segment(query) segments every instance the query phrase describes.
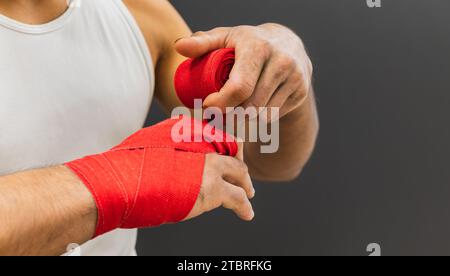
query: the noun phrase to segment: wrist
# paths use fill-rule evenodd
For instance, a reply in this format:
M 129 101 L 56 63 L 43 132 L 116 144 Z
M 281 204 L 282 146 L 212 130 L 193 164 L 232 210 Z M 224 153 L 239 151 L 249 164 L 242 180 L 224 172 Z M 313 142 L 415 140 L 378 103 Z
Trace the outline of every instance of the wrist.
M 64 182 L 70 183 L 72 186 L 71 190 L 74 198 L 75 197 L 79 207 L 78 209 L 78 213 L 80 217 L 84 222 L 85 228 L 86 226 L 85 232 L 89 235 L 88 239 L 93 238 L 96 227 L 98 218 L 98 212 L 96 204 L 93 195 L 79 177 L 75 173 L 67 167 L 62 165 L 55 168 L 58 171 L 68 179 Z

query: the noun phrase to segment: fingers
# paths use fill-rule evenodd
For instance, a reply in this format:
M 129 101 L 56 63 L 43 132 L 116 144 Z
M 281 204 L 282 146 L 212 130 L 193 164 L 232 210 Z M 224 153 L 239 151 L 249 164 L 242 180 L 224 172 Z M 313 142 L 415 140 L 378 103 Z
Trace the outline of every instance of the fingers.
M 223 174 L 222 176 L 224 180 L 236 186 L 241 187 L 245 191 L 248 198 L 252 199 L 255 195 L 255 190 L 251 178 L 249 174 L 247 165 L 243 162 L 235 158 L 229 157 L 222 157 L 223 162 L 224 166 L 223 170 Z
M 204 213 L 211 211 L 221 206 L 233 210 L 242 220 L 249 220 L 253 219 L 254 213 L 249 200 L 255 195 L 253 185 L 249 175 L 247 167 L 242 161 L 232 157 L 222 156 L 215 154 L 206 154 L 205 167 L 200 192 L 195 205 L 186 219 L 190 219 L 199 216 Z
M 223 187 L 223 207 L 232 210 L 237 216 L 243 220 L 248 221 L 252 221 L 255 215 L 251 204 L 245 192 L 242 188 L 235 186 L 230 183 L 224 182 Z
M 289 96 L 293 94 L 296 88 L 288 84 L 282 84 L 272 97 L 267 105 L 268 108 L 280 108 L 279 115 L 281 117 L 282 117 L 289 112 L 290 112 L 292 107 L 289 107 L 288 104 L 287 99 L 288 101 Z
M 308 95 L 307 91 L 309 90 L 302 77 L 300 74 L 292 74 L 286 82 L 281 85 L 274 94 L 266 106 L 269 108 L 275 107 L 280 108 L 280 112 L 279 116 L 283 117 L 290 112 L 299 106 L 303 104 L 306 99 Z
M 224 180 L 234 185 L 242 188 L 246 193 L 248 198 L 253 198 L 255 195 L 255 190 L 249 172 L 247 165 L 243 161 L 233 157 L 217 155 L 208 155 L 207 157 L 209 162 L 208 166 L 213 166 Z
M 259 108 L 268 106 L 268 103 L 272 96 L 279 87 L 286 81 L 293 71 L 295 67 L 295 64 L 285 60 L 280 57 L 273 57 L 268 61 L 260 78 L 253 93 L 249 99 L 243 104 L 244 108 L 250 107 L 254 107 Z
M 205 99 L 204 104 L 205 107 L 209 107 L 213 106 L 219 108 L 224 112 L 226 111 L 226 107 L 236 107 L 245 102 L 253 93 L 257 84 L 266 62 L 268 58 L 264 50 L 257 50 L 257 45 L 250 44 L 240 48 L 236 48 L 236 62 L 230 74 L 229 80 L 225 84 L 223 88 L 219 92 L 211 94 Z
M 199 57 L 212 51 L 222 48 L 229 47 L 233 47 L 229 45 L 227 47 L 227 38 L 231 28 L 216 28 L 210 31 L 204 32 L 200 32 L 194 33 L 191 37 L 183 38 L 179 39 L 175 44 L 175 48 L 177 52 L 186 57 L 193 58 Z

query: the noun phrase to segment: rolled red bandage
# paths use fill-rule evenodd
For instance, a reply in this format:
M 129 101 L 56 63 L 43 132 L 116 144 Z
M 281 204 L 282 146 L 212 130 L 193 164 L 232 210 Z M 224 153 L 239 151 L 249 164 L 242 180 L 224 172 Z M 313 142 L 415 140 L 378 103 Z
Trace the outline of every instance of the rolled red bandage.
M 202 57 L 195 59 L 189 59 L 182 63 L 178 68 L 175 75 L 175 87 L 178 97 L 184 105 L 190 108 L 194 108 L 194 100 L 199 98 L 203 100 L 212 93 L 220 91 L 228 79 L 235 61 L 235 49 L 227 48 L 214 51 Z
M 66 164 L 83 182 L 93 195 L 98 209 L 98 220 L 95 237 L 118 228 L 137 228 L 157 226 L 162 224 L 179 222 L 186 218 L 197 200 L 202 182 L 205 157 L 206 153 L 218 153 L 223 155 L 236 156 L 238 146 L 232 137 L 218 129 L 205 132 L 212 134 L 203 135 L 205 129 L 211 130 L 211 126 L 204 122 L 199 122 L 186 117 L 179 119 L 170 119 L 152 127 L 143 129 L 132 135 L 119 145 L 104 153 L 86 157 Z M 190 129 L 191 141 L 174 142 L 173 129 L 180 124 L 187 126 L 183 130 Z M 200 124 L 200 128 L 193 127 L 195 123 Z

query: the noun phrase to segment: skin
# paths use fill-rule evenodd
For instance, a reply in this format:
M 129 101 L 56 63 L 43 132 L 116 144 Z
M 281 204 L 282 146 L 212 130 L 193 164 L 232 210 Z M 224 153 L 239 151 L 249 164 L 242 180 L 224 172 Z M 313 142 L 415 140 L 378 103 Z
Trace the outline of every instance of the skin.
M 314 147 L 318 131 L 318 119 L 311 82 L 312 76 L 312 66 L 301 39 L 289 29 L 277 24 L 266 24 L 259 26 L 242 26 L 230 28 L 221 28 L 193 34 L 176 10 L 166 0 L 125 0 L 124 2 L 140 26 L 152 55 L 156 72 L 156 98 L 167 111 L 181 105 L 174 91 L 173 76 L 178 65 L 188 57 L 198 57 L 212 50 L 225 47 L 236 47 L 237 60 L 229 80 L 223 89 L 207 98 L 204 105 L 223 109 L 230 106 L 280 107 L 280 148 L 277 153 L 268 155 L 259 154 L 260 143 L 241 144 L 238 158 L 225 157 L 214 154 L 207 154 L 201 191 L 197 201 L 187 220 L 222 206 L 232 210 L 242 219 L 248 221 L 253 219 L 254 213 L 250 200 L 255 194 L 251 178 L 269 181 L 289 181 L 298 176 L 309 158 Z M 58 166 L 19 173 L 0 177 L 0 255 L 59 255 L 65 252 L 68 244 L 75 243 L 81 244 L 91 239 L 94 233 L 97 219 L 97 211 L 93 198 L 82 182 L 66 167 Z M 0 0 L 0 13 L 28 24 L 43 24 L 56 18 L 64 12 L 67 7 L 64 0 Z

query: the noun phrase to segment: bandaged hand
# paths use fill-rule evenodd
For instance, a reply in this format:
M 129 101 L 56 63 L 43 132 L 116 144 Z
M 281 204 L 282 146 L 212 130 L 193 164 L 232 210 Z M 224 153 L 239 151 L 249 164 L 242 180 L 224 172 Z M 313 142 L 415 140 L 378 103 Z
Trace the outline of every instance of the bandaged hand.
M 242 161 L 242 152 L 234 138 L 217 129 L 204 133 L 204 129 L 210 127 L 206 122 L 197 122 L 192 118 L 183 117 L 178 119 L 170 119 L 154 126 L 139 131 L 128 138 L 121 144 L 104 153 L 85 157 L 66 164 L 82 181 L 90 191 L 96 203 L 98 215 L 95 237 L 119 228 L 129 229 L 158 226 L 162 224 L 175 223 L 198 216 L 221 206 L 231 209 L 242 219 L 251 220 L 254 215 L 249 199 L 254 196 L 254 189 L 246 166 Z M 173 135 L 174 125 L 188 122 L 201 124 L 201 134 L 198 128 L 191 127 L 191 141 L 174 142 Z

